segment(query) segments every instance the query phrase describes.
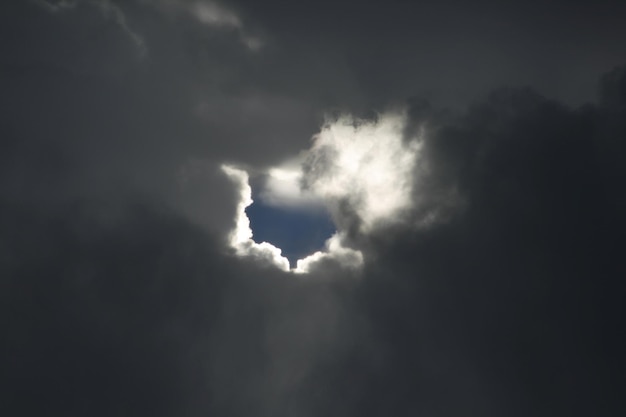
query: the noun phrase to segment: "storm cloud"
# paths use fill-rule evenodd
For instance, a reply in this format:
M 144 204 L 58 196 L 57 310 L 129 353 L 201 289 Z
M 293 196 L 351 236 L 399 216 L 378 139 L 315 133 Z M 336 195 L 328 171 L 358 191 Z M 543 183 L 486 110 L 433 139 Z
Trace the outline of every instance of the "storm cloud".
M 0 8 L 3 35 L 0 39 L 0 301 L 1 310 L 0 411 L 1 415 L 188 416 L 551 416 L 624 415 L 625 403 L 623 240 L 626 230 L 626 78 L 622 3 L 605 2 L 544 5 L 508 2 L 507 9 L 481 1 L 470 6 L 445 1 L 434 4 L 326 2 L 168 1 L 85 1 L 4 2 Z M 328 211 L 337 230 L 324 247 L 291 267 L 274 244 L 256 242 L 245 209 L 256 194 L 270 206 Z M 278 216 L 265 219 L 276 228 L 286 227 Z

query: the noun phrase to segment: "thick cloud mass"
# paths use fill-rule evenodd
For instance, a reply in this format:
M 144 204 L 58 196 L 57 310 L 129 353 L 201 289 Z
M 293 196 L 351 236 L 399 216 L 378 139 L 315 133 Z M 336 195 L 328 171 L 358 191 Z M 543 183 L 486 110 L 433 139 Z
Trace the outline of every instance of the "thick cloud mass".
M 623 239 L 626 234 L 626 71 L 624 64 L 623 2 L 572 3 L 486 2 L 389 3 L 201 1 L 1 1 L 0 5 L 0 329 L 0 416 L 300 416 L 624 416 L 626 383 Z M 293 272 L 274 246 L 254 242 L 244 213 L 254 188 L 269 204 L 330 210 L 338 230 L 323 250 L 300 261 Z

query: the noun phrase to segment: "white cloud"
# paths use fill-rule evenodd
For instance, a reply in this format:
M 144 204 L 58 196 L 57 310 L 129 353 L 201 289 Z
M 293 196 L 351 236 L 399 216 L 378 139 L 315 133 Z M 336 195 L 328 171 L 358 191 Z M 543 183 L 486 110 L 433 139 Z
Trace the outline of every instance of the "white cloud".
M 285 207 L 303 210 L 315 210 L 324 209 L 324 200 L 310 191 L 302 188 L 303 173 L 302 166 L 303 158 L 298 158 L 287 162 L 278 167 L 271 168 L 266 172 L 265 181 L 259 194 L 259 198 L 267 205 L 277 207 Z
M 257 243 L 252 239 L 253 235 L 252 231 L 250 227 L 250 222 L 245 211 L 246 207 L 252 204 L 252 192 L 249 182 L 249 177 L 246 171 L 227 165 L 223 165 L 222 169 L 227 175 L 236 185 L 239 189 L 240 195 L 240 200 L 237 206 L 235 218 L 235 227 L 229 236 L 230 244 L 236 251 L 238 255 L 244 256 L 250 256 L 270 262 L 280 269 L 287 271 L 289 270 L 289 260 L 281 255 L 281 250 L 267 242 Z
M 298 260 L 294 272 L 299 273 L 306 273 L 310 272 L 318 265 L 328 260 L 334 261 L 344 267 L 355 269 L 360 267 L 363 263 L 363 255 L 360 251 L 345 247 L 342 242 L 344 238 L 341 233 L 335 233 L 331 238 L 326 241 L 325 247 L 325 251 L 319 251 L 302 259 Z
M 389 113 L 380 116 L 376 121 L 358 120 L 346 115 L 326 122 L 320 133 L 314 137 L 314 142 L 306 161 L 306 174 L 305 179 L 308 187 L 313 193 L 331 204 L 347 202 L 361 221 L 362 232 L 371 231 L 379 225 L 392 223 L 399 220 L 402 213 L 412 207 L 413 172 L 419 156 L 420 142 L 416 139 L 408 141 L 404 138 L 406 119 L 405 113 Z

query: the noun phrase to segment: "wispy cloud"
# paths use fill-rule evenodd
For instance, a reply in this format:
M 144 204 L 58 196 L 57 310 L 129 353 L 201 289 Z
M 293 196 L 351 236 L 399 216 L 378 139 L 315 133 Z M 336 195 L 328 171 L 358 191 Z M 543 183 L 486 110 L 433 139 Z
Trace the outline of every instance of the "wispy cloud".
M 166 0 L 148 1 L 144 0 L 145 3 L 152 5 L 167 13 L 188 15 L 187 16 L 208 27 L 218 30 L 232 30 L 236 32 L 241 43 L 245 45 L 249 50 L 255 51 L 263 48 L 263 41 L 259 38 L 250 34 L 244 24 L 240 15 L 230 8 L 212 0 Z
M 72 0 L 74 1 L 66 0 L 61 0 L 56 2 L 52 2 L 45 0 L 31 0 L 31 2 L 43 8 L 52 13 L 55 13 L 64 10 L 71 9 L 75 8 L 78 4 L 78 0 Z
M 58 1 L 38 0 L 30 0 L 35 4 L 53 14 L 67 12 L 76 9 L 81 3 L 95 8 L 99 10 L 104 18 L 114 21 L 119 28 L 126 34 L 143 56 L 147 51 L 144 39 L 129 26 L 126 15 L 120 7 L 110 0 L 62 0 Z

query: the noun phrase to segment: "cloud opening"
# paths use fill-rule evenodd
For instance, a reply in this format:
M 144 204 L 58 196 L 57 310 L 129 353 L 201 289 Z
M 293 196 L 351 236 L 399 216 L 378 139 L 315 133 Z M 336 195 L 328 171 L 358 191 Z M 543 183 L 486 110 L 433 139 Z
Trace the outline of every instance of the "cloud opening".
M 359 120 L 347 115 L 327 121 L 318 134 L 314 136 L 311 149 L 298 158 L 267 170 L 265 183 L 259 196 L 267 205 L 314 209 L 321 207 L 329 209 L 338 228 L 337 232 L 326 241 L 324 249 L 297 261 L 295 269 L 290 269 L 289 261 L 282 254 L 281 249 L 267 242 L 255 243 L 246 208 L 253 203 L 249 175 L 245 170 L 224 164 L 221 168 L 239 188 L 240 196 L 235 219 L 235 227 L 230 236 L 230 243 L 239 256 L 250 256 L 268 261 L 282 270 L 300 273 L 309 272 L 317 266 L 329 261 L 349 268 L 359 268 L 363 263 L 363 253 L 347 246 L 347 234 L 342 216 L 353 216 L 359 226 L 359 232 L 367 234 L 382 226 L 402 221 L 402 214 L 413 207 L 412 194 L 415 165 L 418 161 L 421 145 L 419 138 L 408 140 L 404 137 L 406 125 L 405 112 L 381 114 L 376 120 Z M 348 214 L 341 210 L 347 203 L 349 207 Z
M 335 262 L 344 267 L 357 268 L 362 265 L 363 257 L 360 251 L 343 246 L 343 234 L 338 232 L 325 242 L 325 251 L 319 251 L 296 262 L 296 267 L 291 270 L 289 260 L 282 255 L 282 250 L 268 242 L 257 243 L 253 239 L 253 232 L 250 226 L 250 221 L 246 213 L 246 208 L 253 203 L 252 196 L 252 189 L 249 183 L 249 174 L 244 170 L 228 165 L 223 165 L 222 170 L 235 184 L 239 190 L 240 199 L 236 208 L 235 225 L 229 236 L 229 242 L 239 256 L 249 256 L 269 263 L 281 270 L 296 273 L 308 273 L 318 264 L 329 260 Z

